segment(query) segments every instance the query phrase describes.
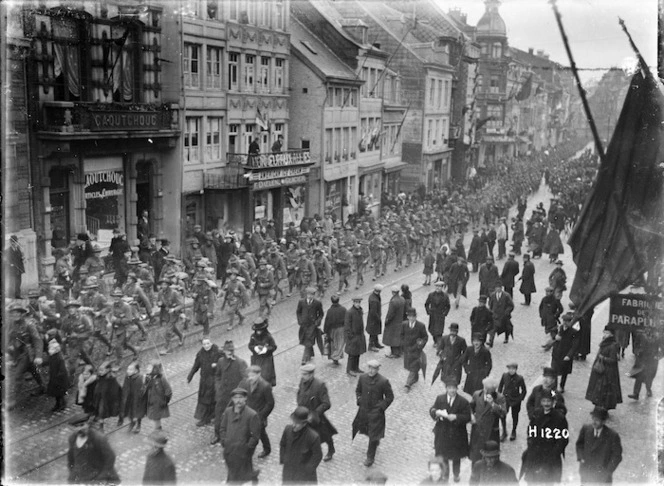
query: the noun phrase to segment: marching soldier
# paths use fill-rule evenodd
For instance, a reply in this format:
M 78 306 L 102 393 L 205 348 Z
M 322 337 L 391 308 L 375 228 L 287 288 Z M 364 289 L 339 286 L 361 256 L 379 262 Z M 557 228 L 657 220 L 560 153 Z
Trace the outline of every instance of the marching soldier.
M 88 364 L 92 364 L 90 357 L 92 349 L 90 338 L 93 332 L 93 325 L 88 316 L 80 312 L 81 303 L 75 300 L 70 300 L 66 305 L 66 311 L 67 313 L 62 322 L 62 330 L 64 334 L 64 338 L 67 348 L 67 367 L 72 383 L 74 380 L 78 368 L 79 358 Z
M 203 277 L 198 277 L 196 280 L 192 289 L 192 297 L 194 301 L 193 308 L 195 323 L 203 327 L 203 336 L 209 336 L 209 331 L 210 321 L 213 316 L 213 312 L 216 299 L 216 283 Z
M 245 287 L 241 281 L 237 277 L 238 273 L 237 269 L 231 268 L 228 272 L 230 276 L 223 289 L 224 293 L 224 300 L 221 308 L 222 310 L 228 306 L 227 312 L 229 319 L 228 331 L 232 330 L 234 326 L 234 319 L 237 314 L 239 321 L 238 325 L 242 325 L 244 318 L 240 311 L 247 303 L 247 292 Z
M 383 268 L 385 264 L 384 261 L 386 259 L 385 250 L 386 245 L 383 239 L 378 232 L 374 232 L 373 238 L 371 242 L 371 246 L 370 250 L 372 255 L 374 268 L 374 274 L 373 281 L 385 273 Z
M 113 301 L 110 313 L 110 321 L 108 325 L 112 329 L 111 340 L 115 339 L 116 343 L 114 347 L 116 359 L 119 365 L 122 359 L 122 353 L 123 349 L 128 349 L 138 358 L 138 350 L 129 343 L 128 332 L 127 327 L 132 323 L 133 317 L 133 312 L 131 308 L 123 299 L 125 296 L 120 289 L 115 289 L 111 294 Z
M 355 290 L 359 289 L 360 286 L 364 284 L 364 280 L 363 276 L 366 265 L 369 260 L 370 256 L 367 246 L 367 242 L 361 239 L 354 249 L 353 256 L 355 261 L 356 277 L 356 285 Z
M 137 268 L 135 273 L 141 287 L 147 296 L 151 306 L 154 301 L 154 274 L 152 268 L 146 263 L 140 263 Z
M 306 297 L 306 290 L 308 287 L 316 285 L 316 275 L 315 268 L 312 261 L 308 258 L 306 250 L 300 250 L 299 253 L 300 256 L 296 268 L 296 278 L 302 299 Z
M 286 266 L 282 257 L 279 253 L 276 243 L 270 248 L 267 259 L 269 264 L 273 267 L 275 282 L 275 301 L 277 294 L 280 294 L 283 300 L 284 295 L 284 291 L 279 285 L 283 279 L 288 277 L 288 274 Z
M 342 293 L 349 288 L 348 278 L 351 272 L 351 265 L 353 257 L 347 247 L 347 245 L 343 240 L 339 244 L 339 250 L 337 255 L 336 264 L 337 271 L 339 275 L 338 293 Z
M 274 289 L 275 285 L 275 279 L 272 270 L 268 268 L 267 261 L 264 257 L 259 260 L 259 267 L 256 276 L 256 287 L 259 299 L 259 315 L 266 317 L 270 315 L 274 297 L 276 293 Z
M 38 369 L 42 365 L 43 341 L 32 319 L 26 317 L 28 310 L 17 301 L 7 308 L 10 324 L 8 349 L 13 370 L 14 386 L 23 376 L 26 371 L 30 372 L 39 387 L 33 394 L 33 396 L 45 393 L 44 384 Z M 16 404 L 10 402 L 9 410 Z
M 317 247 L 314 251 L 314 262 L 313 262 L 316 273 L 317 287 L 320 297 L 323 298 L 331 277 L 330 274 L 330 265 L 326 256 L 325 256 L 321 247 Z
M 107 316 L 110 311 L 110 307 L 105 296 L 99 292 L 99 285 L 96 278 L 90 277 L 82 289 L 88 293 L 83 295 L 81 300 L 82 308 L 81 310 L 88 313 L 92 319 L 93 328 L 92 337 L 106 345 L 108 349 L 107 356 L 110 356 L 113 349 L 111 343 L 108 339 L 105 334 L 107 326 Z
M 138 281 L 136 273 L 130 272 L 127 277 L 127 281 L 122 288 L 122 292 L 123 294 L 132 298 L 138 303 L 143 305 L 145 311 L 148 318 L 152 319 L 152 303 Z
M 289 291 L 287 295 L 289 298 L 292 294 L 293 290 L 297 285 L 296 276 L 296 270 L 297 264 L 299 257 L 299 252 L 296 248 L 296 244 L 292 241 L 288 243 L 288 249 L 286 253 L 286 264 L 287 274 L 289 286 Z
M 174 333 L 179 337 L 181 347 L 184 343 L 184 337 L 178 328 L 177 323 L 184 306 L 183 298 L 177 290 L 180 286 L 176 284 L 172 285 L 166 278 L 159 281 L 160 289 L 157 298 L 157 305 L 160 309 L 160 322 L 162 327 L 166 327 L 165 337 L 167 348 L 159 354 L 164 355 L 170 353 L 171 341 Z

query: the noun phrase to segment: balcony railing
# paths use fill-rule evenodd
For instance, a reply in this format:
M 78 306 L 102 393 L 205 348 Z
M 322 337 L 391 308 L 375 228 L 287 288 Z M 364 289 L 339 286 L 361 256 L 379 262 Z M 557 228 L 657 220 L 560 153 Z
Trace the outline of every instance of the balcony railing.
M 93 103 L 75 102 L 45 102 L 43 106 L 43 117 L 39 131 L 69 133 L 92 132 L 178 130 L 178 106 L 173 104 L 155 105 L 147 104 Z
M 242 166 L 229 164 L 225 167 L 204 172 L 204 185 L 205 189 L 222 189 L 226 190 L 233 189 L 241 189 L 249 186 L 248 179 L 245 175 L 245 171 Z
M 276 167 L 280 167 L 296 165 L 309 165 L 314 163 L 311 159 L 309 150 L 289 150 L 283 152 L 259 154 L 233 153 L 227 153 L 227 160 L 229 165 L 233 165 L 245 167 L 248 169 L 267 169 Z

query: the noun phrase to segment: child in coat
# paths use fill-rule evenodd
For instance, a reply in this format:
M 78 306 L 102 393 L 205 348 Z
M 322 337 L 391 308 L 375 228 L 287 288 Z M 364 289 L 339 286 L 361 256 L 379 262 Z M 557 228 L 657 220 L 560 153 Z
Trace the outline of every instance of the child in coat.
M 147 417 L 154 422 L 155 430 L 162 430 L 161 420 L 170 416 L 168 405 L 172 397 L 172 390 L 162 371 L 162 364 L 159 362 L 154 362 L 146 369 L 146 379 L 145 390 L 147 406 Z
M 66 401 L 65 396 L 70 385 L 68 371 L 62 354 L 60 345 L 56 340 L 52 340 L 48 345 L 49 361 L 49 381 L 47 387 L 46 393 L 55 398 L 55 404 L 51 411 L 56 412 L 66 409 Z
M 119 415 L 122 390 L 111 368 L 110 362 L 106 361 L 100 365 L 97 375 L 98 379 L 95 388 L 93 401 L 95 418 L 98 423 L 100 430 L 103 430 L 103 422 L 105 418 L 115 417 Z
M 122 400 L 121 404 L 118 424 L 121 425 L 126 416 L 130 421 L 128 433 L 140 434 L 141 422 L 146 412 L 146 407 L 144 377 L 140 373 L 140 366 L 138 362 L 133 362 L 128 365 L 126 376 L 122 388 Z
M 94 372 L 93 366 L 88 364 L 84 368 L 78 378 L 77 391 L 76 404 L 82 407 L 84 412 L 89 415 L 93 414 L 95 410 L 94 405 L 94 393 L 97 380 L 97 376 Z

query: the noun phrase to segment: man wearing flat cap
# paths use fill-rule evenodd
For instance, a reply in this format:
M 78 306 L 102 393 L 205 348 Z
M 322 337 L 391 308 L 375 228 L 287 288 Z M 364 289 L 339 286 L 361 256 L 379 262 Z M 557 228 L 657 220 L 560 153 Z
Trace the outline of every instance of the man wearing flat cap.
M 171 458 L 164 450 L 168 442 L 168 438 L 162 430 L 155 430 L 148 436 L 147 441 L 151 447 L 147 457 L 142 483 L 145 485 L 159 485 L 176 484 L 176 469 L 175 464 Z
M 364 354 L 367 350 L 363 314 L 363 310 L 361 306 L 362 297 L 354 297 L 352 306 L 347 309 L 344 320 L 345 350 L 348 355 L 347 368 L 347 374 L 354 377 L 357 374 L 364 372 L 359 368 L 359 363 L 360 355 Z
M 600 484 L 611 484 L 613 474 L 622 460 L 622 448 L 620 436 L 612 429 L 605 425 L 609 413 L 604 407 L 596 407 L 590 412 L 592 423 L 583 425 L 576 442 L 576 453 L 580 466 L 581 484 L 595 483 Z
M 495 441 L 487 441 L 481 451 L 482 459 L 474 463 L 472 467 L 471 477 L 469 483 L 471 485 L 518 484 L 515 471 L 512 467 L 501 460 L 499 444 Z
M 333 436 L 337 434 L 337 430 L 331 423 L 324 413 L 331 408 L 331 404 L 326 384 L 322 381 L 314 377 L 315 366 L 310 363 L 300 367 L 301 378 L 297 394 L 297 405 L 308 408 L 309 414 L 309 422 L 316 432 L 319 434 L 321 443 L 327 443 L 328 447 L 328 452 L 324 459 L 325 463 L 333 458 L 335 451 Z
M 367 372 L 359 377 L 355 392 L 357 404 L 359 408 L 353 423 L 353 430 L 352 435 L 354 439 L 357 432 L 368 436 L 369 442 L 366 459 L 364 464 L 367 468 L 373 465 L 377 448 L 385 433 L 385 412 L 394 400 L 394 395 L 389 380 L 379 373 L 380 363 L 376 360 L 370 360 L 367 364 Z
M 237 388 L 242 380 L 247 377 L 247 362 L 235 356 L 235 347 L 233 341 L 228 340 L 224 343 L 223 350 L 223 355 L 216 364 L 215 369 L 215 435 L 211 442 L 211 446 L 220 442 L 220 426 L 223 413 L 228 406 L 231 399 L 232 391 Z
M 314 357 L 314 345 L 318 336 L 321 331 L 319 327 L 324 315 L 322 304 L 320 301 L 314 298 L 316 290 L 313 286 L 306 289 L 306 297 L 300 300 L 297 307 L 296 314 L 299 327 L 299 343 L 305 347 L 301 361 L 303 365 L 309 362 Z
M 261 434 L 261 420 L 257 412 L 247 406 L 247 399 L 248 393 L 246 389 L 238 387 L 231 391 L 231 404 L 224 410 L 219 430 L 224 459 L 227 467 L 227 483 L 244 483 L 250 481 L 257 483 L 258 472 L 253 469 L 253 455 Z
M 469 445 L 466 425 L 471 419 L 470 404 L 465 398 L 457 394 L 458 382 L 454 377 L 448 376 L 445 382 L 446 393 L 438 395 L 429 412 L 435 422 L 434 431 L 434 442 L 435 454 L 442 457 L 445 464 L 443 476 L 444 483 L 449 479 L 449 461 L 452 461 L 452 468 L 455 479 L 458 483 L 460 472 L 460 460 L 469 455 Z
M 280 443 L 280 462 L 283 466 L 282 479 L 282 484 L 296 483 L 317 484 L 317 468 L 321 461 L 322 455 L 320 436 L 309 423 L 309 410 L 303 406 L 298 406 L 291 415 L 291 423 L 285 427 Z

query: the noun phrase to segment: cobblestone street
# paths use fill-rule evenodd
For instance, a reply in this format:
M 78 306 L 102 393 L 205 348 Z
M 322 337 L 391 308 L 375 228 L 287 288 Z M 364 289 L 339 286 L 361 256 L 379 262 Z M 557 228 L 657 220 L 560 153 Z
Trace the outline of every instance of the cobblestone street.
M 371 470 L 384 472 L 390 484 L 418 484 L 426 475 L 426 462 L 433 453 L 433 422 L 428 413 L 437 395 L 445 391 L 440 381 L 431 386 L 431 376 L 437 362 L 431 340 L 426 348 L 429 364 L 427 378 L 415 385 L 409 394 L 404 387 L 406 376 L 402 361 L 385 358 L 385 351 L 364 354 L 359 362 L 362 369 L 369 359 L 377 359 L 383 364 L 380 373 L 390 379 L 396 399 L 386 413 L 387 431 Z M 61 483 L 66 481 L 67 438 L 73 431 L 65 421 L 78 411 L 70 395 L 68 409 L 51 415 L 48 411 L 53 404 L 44 397 L 27 398 L 25 405 L 5 414 L 9 427 L 5 475 L 10 481 L 24 483 Z M 188 385 L 186 377 L 198 348 L 198 338 L 189 337 L 185 347 L 161 359 L 174 393 L 170 406 L 171 417 L 163 422 L 170 439 L 166 451 L 176 460 L 179 484 L 222 482 L 227 476 L 220 446 L 210 446 L 212 427 L 196 427 L 193 417 L 198 387 L 198 376 Z M 277 385 L 274 390 L 276 406 L 269 420 L 268 432 L 273 446 L 273 454 L 253 464 L 261 470 L 260 483 L 279 483 L 281 476 L 279 461 L 279 438 L 294 408 L 302 349 L 297 343 L 296 300 L 294 296 L 279 303 L 273 310 L 269 326 L 279 347 L 275 355 Z M 624 449 L 622 462 L 614 475 L 614 482 L 654 482 L 657 474 L 656 439 L 657 398 L 630 400 L 632 381 L 625 375 L 635 360 L 629 348 L 620 366 L 624 402 L 612 413 L 608 424 L 621 435 Z M 357 410 L 354 394 L 356 379 L 345 374 L 345 361 L 338 367 L 319 355 L 314 358 L 317 376 L 327 383 L 332 403 L 328 416 L 340 432 L 335 438 L 337 452 L 331 462 L 321 463 L 318 469 L 319 483 L 361 483 L 370 471 L 363 466 L 368 438 L 359 435 L 351 442 L 351 424 Z M 513 314 L 515 341 L 505 345 L 498 338 L 493 349 L 493 376 L 499 378 L 509 361 L 516 361 L 530 391 L 539 379 L 543 367 L 550 364 L 550 353 L 541 350 L 544 334 L 539 322 L 538 307 L 552 267 L 546 258 L 535 260 L 537 292 L 530 307 L 519 305 L 523 296 L 515 292 L 515 310 Z M 596 308 L 593 323 L 592 350 L 586 362 L 576 362 L 565 393 L 571 435 L 563 470 L 563 483 L 577 483 L 579 479 L 574 443 L 581 425 L 588 422 L 592 405 L 584 399 L 587 382 L 601 333 L 608 316 L 608 301 Z M 117 456 L 116 467 L 124 484 L 140 483 L 149 446 L 145 439 L 153 427 L 146 418 L 141 435 L 127 434 L 127 426 L 117 428 L 114 420 L 106 424 L 106 431 Z M 427 323 L 423 302 L 433 287 L 423 287 L 421 262 L 399 272 L 391 271 L 377 281 L 385 286 L 382 296 L 384 318 L 392 285 L 407 283 L 413 292 L 413 304 L 421 321 Z M 470 343 L 469 316 L 479 294 L 477 274 L 471 273 L 467 299 L 462 299 L 460 309 L 452 309 L 446 320 L 446 331 L 450 322 L 459 322 L 461 335 Z M 213 328 L 211 337 L 220 347 L 226 339 L 234 339 L 239 357 L 249 361 L 248 341 L 251 330 L 249 317 L 242 327 L 227 332 L 225 324 Z M 524 406 L 521 413 L 517 441 L 502 443 L 502 459 L 519 470 L 528 425 Z M 366 318 L 366 299 L 372 288 L 371 279 L 360 290 L 344 294 L 340 303 L 349 307 L 351 295 L 362 294 Z M 567 246 L 562 256 L 570 287 L 575 269 Z M 548 201 L 549 194 L 542 189 L 529 200 L 529 209 L 541 201 Z M 470 462 L 462 460 L 461 481 L 466 484 L 470 475 Z M 141 361 L 145 363 L 158 356 L 153 349 L 142 354 Z M 664 389 L 659 378 L 654 385 L 654 397 L 661 397 Z M 329 297 L 323 300 L 324 309 L 329 308 Z M 563 301 L 566 311 L 569 303 L 566 293 Z M 497 261 L 500 270 L 505 261 Z

